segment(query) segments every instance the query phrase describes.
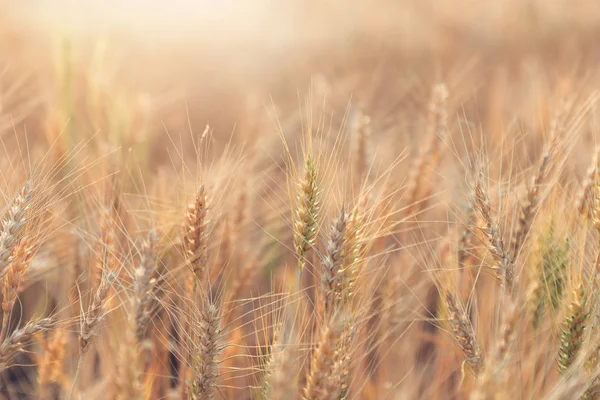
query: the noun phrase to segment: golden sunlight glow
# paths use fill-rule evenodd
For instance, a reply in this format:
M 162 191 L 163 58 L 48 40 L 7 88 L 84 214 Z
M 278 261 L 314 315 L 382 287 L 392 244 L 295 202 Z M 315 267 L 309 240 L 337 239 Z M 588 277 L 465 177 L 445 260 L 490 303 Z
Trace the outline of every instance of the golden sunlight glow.
M 234 36 L 266 28 L 265 24 L 278 24 L 276 16 L 282 17 L 281 12 L 285 10 L 276 2 L 269 0 L 243 1 L 175 0 L 168 1 L 154 0 L 139 0 L 121 1 L 117 0 L 95 1 L 91 0 L 81 1 L 51 1 L 41 0 L 36 7 L 23 7 L 30 17 L 33 9 L 36 15 L 44 20 L 59 24 L 64 28 L 84 31 L 95 28 L 119 27 L 141 32 L 153 31 L 162 35 L 169 35 L 200 30 L 210 30 L 214 33 L 226 33 Z

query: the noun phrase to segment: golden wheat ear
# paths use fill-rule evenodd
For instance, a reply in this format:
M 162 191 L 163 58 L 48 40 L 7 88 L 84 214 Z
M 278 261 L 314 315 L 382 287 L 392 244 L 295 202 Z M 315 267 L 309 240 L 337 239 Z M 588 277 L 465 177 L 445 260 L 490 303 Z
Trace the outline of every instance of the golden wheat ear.
M 68 398 L 71 399 L 75 391 L 79 374 L 83 365 L 84 357 L 88 351 L 92 342 L 98 331 L 100 323 L 104 318 L 106 314 L 106 307 L 108 300 L 108 296 L 112 283 L 116 280 L 116 275 L 114 271 L 102 272 L 102 274 L 100 282 L 94 294 L 92 301 L 84 315 L 83 314 L 79 332 L 79 360 L 77 366 L 70 393 Z
M 0 371 L 9 367 L 16 356 L 22 351 L 25 346 L 31 342 L 36 334 L 50 329 L 54 326 L 55 322 L 52 318 L 45 318 L 37 321 L 31 321 L 21 328 L 14 331 L 6 337 L 0 346 Z
M 190 385 L 188 391 L 193 399 L 204 400 L 211 399 L 216 391 L 216 385 L 219 374 L 218 369 L 220 352 L 221 353 L 224 347 L 220 344 L 223 335 L 220 326 L 221 319 L 216 305 L 207 301 L 200 315 L 199 327 L 193 351 L 192 364 L 191 370 L 192 374 Z
M 348 222 L 346 213 L 343 206 L 340 212 L 331 227 L 328 240 L 326 247 L 326 254 L 323 262 L 323 271 L 321 279 L 321 295 L 323 299 L 323 313 L 325 316 L 330 315 L 342 298 L 343 292 L 343 271 L 346 243 L 346 230 Z
M 446 292 L 444 297 L 447 310 L 447 319 L 451 333 L 459 345 L 465 357 L 465 361 L 469 366 L 474 375 L 478 375 L 483 368 L 483 358 L 478 341 L 471 323 L 468 318 L 465 311 L 458 304 L 453 294 Z
M 479 376 L 477 380 L 476 385 L 470 396 L 470 400 L 484 400 L 493 397 L 493 393 L 501 393 L 506 387 L 508 383 L 507 370 L 511 347 L 516 337 L 516 331 L 520 315 L 516 305 L 509 298 L 503 308 L 502 322 L 493 349 L 485 361 L 483 371 Z
M 576 202 L 577 209 L 580 214 L 586 218 L 592 215 L 592 211 L 594 206 L 594 191 L 597 172 L 600 168 L 600 147 L 598 147 L 595 152 L 585 178 L 581 184 L 581 188 L 578 194 Z
M 143 381 L 142 376 L 143 372 L 142 368 L 141 359 L 142 352 L 137 340 L 137 325 L 131 315 L 127 315 L 124 327 L 118 348 L 118 353 L 115 368 L 112 379 L 115 393 L 118 400 L 134 399 L 139 399 L 143 398 Z
M 323 400 L 335 398 L 334 397 L 337 390 L 340 377 L 333 374 L 343 372 L 335 368 L 338 360 L 337 354 L 345 329 L 345 322 L 340 313 L 336 314 L 327 322 L 322 324 L 319 341 L 316 346 L 310 360 L 310 366 L 306 378 L 306 382 L 303 392 L 303 399 L 308 400 Z
M 448 119 L 447 110 L 447 104 L 449 95 L 447 86 L 443 83 L 438 83 L 433 87 L 430 102 L 428 108 L 428 119 L 426 143 L 414 161 L 408 173 L 408 180 L 406 192 L 407 215 L 415 214 L 426 206 L 425 205 L 433 190 L 433 186 L 430 180 L 439 165 L 442 154 L 442 145 L 445 139 Z
M 358 109 L 355 121 L 352 134 L 354 141 L 353 157 L 354 161 L 353 165 L 354 171 L 353 179 L 359 187 L 364 179 L 368 177 L 370 160 L 369 159 L 369 143 L 371 132 L 371 118 L 364 114 Z
M 114 273 L 110 272 L 103 275 L 100 283 L 95 292 L 93 299 L 84 316 L 80 331 L 79 344 L 80 352 L 83 356 L 88 350 L 93 338 L 97 332 L 98 326 L 104 316 L 105 307 L 108 299 L 107 296 L 115 277 Z
M 61 389 L 65 390 L 67 383 L 67 376 L 64 368 L 66 353 L 67 336 L 65 332 L 57 328 L 50 333 L 48 340 L 39 339 L 45 351 L 38 359 L 38 376 L 39 394 L 41 399 L 48 399 L 52 398 L 50 389 L 52 384 L 58 384 Z
M 484 220 L 485 225 L 482 229 L 487 239 L 488 248 L 496 264 L 493 268 L 496 272 L 497 277 L 501 284 L 506 286 L 508 291 L 512 293 L 515 283 L 515 266 L 513 258 L 506 246 L 498 225 L 495 221 L 486 188 L 483 186 L 482 177 L 476 181 L 474 189 L 474 205 Z
M 308 155 L 305 160 L 304 176 L 298 183 L 298 193 L 296 197 L 295 209 L 293 211 L 294 219 L 293 223 L 294 241 L 294 247 L 298 261 L 299 272 L 302 273 L 307 262 L 306 258 L 307 254 L 314 244 L 319 228 L 319 220 L 321 204 L 321 193 L 318 168 L 312 156 Z
M 142 342 L 150 319 L 150 307 L 152 298 L 152 294 L 156 280 L 155 276 L 157 261 L 156 247 L 158 238 L 155 230 L 149 231 L 141 249 L 141 258 L 138 266 L 135 271 L 135 280 L 134 284 L 135 300 L 135 309 L 136 333 L 138 344 Z
M 281 323 L 274 328 L 273 337 L 266 359 L 262 368 L 263 374 L 263 380 L 258 397 L 262 400 L 281 398 L 295 398 L 297 390 L 296 385 L 297 376 L 299 368 L 293 356 L 292 352 L 295 338 L 293 330 L 286 323 Z
M 2 304 L 3 315 L 2 324 L 2 329 L 0 333 L 0 343 L 4 340 L 7 334 L 10 320 L 10 315 L 12 311 L 21 287 L 24 275 L 31 261 L 34 254 L 34 249 L 27 239 L 23 239 L 16 247 L 11 258 L 11 262 L 7 273 L 4 278 L 2 291 L 3 295 Z
M 0 233 L 0 278 L 5 276 L 8 271 L 7 267 L 9 266 L 13 252 L 22 238 L 25 227 L 28 220 L 27 215 L 31 205 L 33 186 L 31 182 L 27 182 L 22 188 L 16 197 L 14 198 L 2 223 L 2 229 Z
M 199 189 L 194 202 L 188 206 L 188 210 L 186 216 L 186 220 L 184 238 L 184 244 L 188 263 L 193 275 L 195 289 L 198 285 L 202 286 L 207 278 L 206 252 L 207 240 L 208 209 L 207 198 L 203 183 Z
M 521 208 L 520 214 L 512 240 L 510 252 L 514 257 L 518 256 L 525 242 L 537 213 L 543 200 L 540 191 L 543 185 L 547 182 L 552 164 L 557 155 L 557 150 L 559 143 L 556 138 L 550 144 L 543 154 L 536 173 L 533 178 L 533 182 L 529 188 L 525 203 Z

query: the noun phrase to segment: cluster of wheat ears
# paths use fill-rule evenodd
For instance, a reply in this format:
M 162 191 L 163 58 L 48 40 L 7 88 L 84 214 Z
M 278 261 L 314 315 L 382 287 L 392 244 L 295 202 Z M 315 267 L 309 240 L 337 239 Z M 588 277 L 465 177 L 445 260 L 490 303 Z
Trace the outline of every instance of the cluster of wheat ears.
M 374 79 L 359 82 L 353 74 L 315 76 L 300 104 L 278 109 L 276 99 L 252 107 L 233 132 L 188 125 L 185 117 L 201 112 L 190 106 L 182 117 L 187 130 L 179 135 L 163 130 L 152 101 L 123 94 L 92 76 L 76 75 L 64 59 L 48 101 L 41 106 L 28 104 L 27 86 L 13 80 L 0 89 L 2 223 L 0 227 L 1 330 L 0 335 L 0 397 L 8 399 L 467 399 L 600 399 L 600 262 L 600 150 L 593 150 L 598 132 L 598 95 L 574 75 L 534 79 L 543 69 L 531 64 L 518 73 L 500 68 L 487 83 L 476 73 L 468 78 L 482 88 L 476 95 L 465 89 L 464 74 L 436 81 L 400 76 L 377 85 Z

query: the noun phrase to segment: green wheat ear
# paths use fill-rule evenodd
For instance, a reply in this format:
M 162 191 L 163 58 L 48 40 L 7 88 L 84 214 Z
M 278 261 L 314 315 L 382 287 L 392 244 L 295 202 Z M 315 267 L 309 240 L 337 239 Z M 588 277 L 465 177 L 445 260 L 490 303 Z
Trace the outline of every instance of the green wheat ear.
M 321 204 L 320 196 L 318 170 L 312 157 L 310 155 L 305 158 L 305 173 L 303 178 L 298 184 L 298 189 L 297 202 L 294 217 L 294 246 L 298 260 L 299 271 L 302 272 L 306 264 L 306 256 L 311 247 L 313 246 L 317 235 L 319 226 L 318 221 Z
M 568 314 L 563 324 L 560 339 L 560 345 L 557 362 L 559 371 L 563 373 L 571 366 L 576 359 L 583 343 L 583 338 L 586 326 L 588 315 L 586 307 L 586 297 L 581 286 L 574 291 L 573 299 L 569 305 Z
M 540 260 L 536 268 L 537 274 L 537 284 L 539 289 L 537 295 L 533 299 L 533 323 L 534 327 L 538 326 L 545 310 L 549 306 L 552 310 L 556 310 L 560 305 L 562 300 L 566 274 L 568 263 L 569 241 L 567 237 L 563 239 L 558 238 L 555 229 L 555 223 L 552 221 L 546 233 L 539 238 Z

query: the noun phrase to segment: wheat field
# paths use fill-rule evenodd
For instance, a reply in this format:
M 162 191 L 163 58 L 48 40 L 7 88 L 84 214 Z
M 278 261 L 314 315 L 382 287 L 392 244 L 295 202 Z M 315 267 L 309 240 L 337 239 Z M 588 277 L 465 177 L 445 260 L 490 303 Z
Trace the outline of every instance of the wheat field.
M 0 399 L 303 399 L 307 400 L 378 399 L 600 399 L 600 394 L 600 241 L 600 4 L 584 0 L 476 0 L 240 1 L 14 1 L 0 0 L 0 293 Z

